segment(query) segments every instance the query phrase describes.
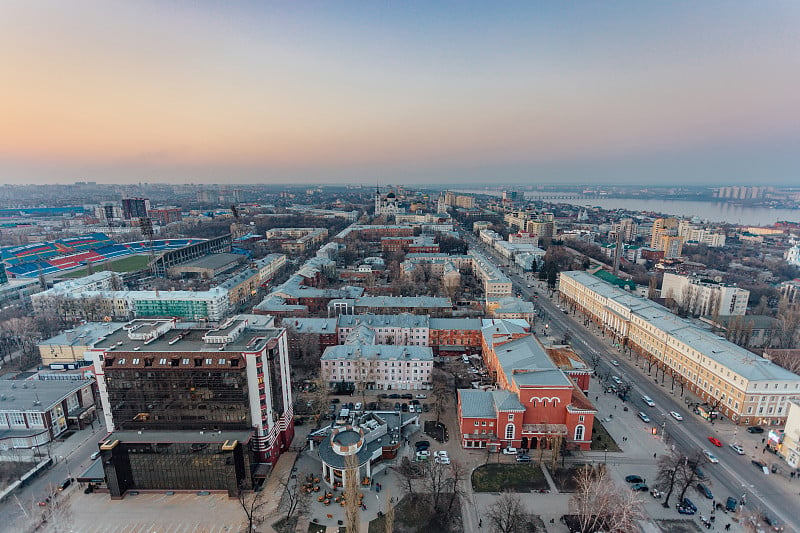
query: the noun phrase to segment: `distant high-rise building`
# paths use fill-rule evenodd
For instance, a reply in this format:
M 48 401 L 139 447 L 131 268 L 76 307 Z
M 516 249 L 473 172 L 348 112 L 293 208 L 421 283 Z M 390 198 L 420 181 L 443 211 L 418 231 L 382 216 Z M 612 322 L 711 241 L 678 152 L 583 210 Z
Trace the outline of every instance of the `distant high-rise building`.
M 150 205 L 149 199 L 143 198 L 124 198 L 122 201 L 122 206 L 123 218 L 126 220 L 131 220 L 135 218 L 147 218 Z
M 616 229 L 621 235 L 624 242 L 631 242 L 635 240 L 637 235 L 638 224 L 631 218 L 627 218 L 620 221 L 616 228 Z
M 683 237 L 670 235 L 662 235 L 658 249 L 664 251 L 664 259 L 672 259 L 680 257 L 682 253 Z
M 678 220 L 675 218 L 659 218 L 654 221 L 651 236 L 651 247 L 657 250 L 663 250 L 662 245 L 662 236 L 674 236 L 678 235 Z

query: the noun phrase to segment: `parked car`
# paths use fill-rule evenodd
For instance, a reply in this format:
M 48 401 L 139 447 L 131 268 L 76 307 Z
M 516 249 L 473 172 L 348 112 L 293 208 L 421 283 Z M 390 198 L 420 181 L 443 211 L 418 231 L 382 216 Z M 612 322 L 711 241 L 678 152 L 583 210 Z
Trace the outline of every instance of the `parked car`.
M 708 437 L 708 440 L 714 445 L 718 447 L 722 447 L 723 446 L 722 442 L 718 439 L 714 437 Z
M 750 426 L 752 427 L 747 427 L 747 431 L 752 434 L 762 434 L 764 431 L 764 429 L 758 426 Z
M 512 447 L 507 447 L 502 449 L 502 453 L 506 455 L 515 455 L 519 452 L 516 448 Z
M 679 504 L 678 503 L 677 508 L 677 509 L 680 514 L 693 515 L 697 512 L 696 511 L 692 509 Z
M 647 492 L 649 491 L 649 487 L 646 484 L 642 483 L 636 483 L 631 485 L 631 489 L 634 491 L 638 491 Z
M 734 450 L 737 454 L 742 455 L 744 455 L 744 450 L 742 446 L 738 444 L 730 444 L 730 448 Z
M 330 403 L 335 404 L 341 403 L 339 398 L 334 398 L 330 400 Z M 383 395 L 384 398 L 387 395 Z
M 698 483 L 696 486 L 697 490 L 708 499 L 713 499 L 713 494 L 709 488 L 706 485 L 702 483 Z
M 71 484 L 73 480 L 72 478 L 67 478 L 59 484 L 58 488 L 59 492 L 64 490 L 71 485 Z
M 409 393 L 407 393 L 401 395 L 401 399 L 413 399 L 413 395 Z
M 707 479 L 707 476 L 705 472 L 698 466 L 696 466 L 694 470 L 696 475 L 699 479 L 703 480 Z
M 620 385 L 622 382 L 621 378 L 620 378 L 617 376 L 612 376 L 611 379 L 618 385 Z
M 401 409 L 401 404 L 398 402 L 397 401 L 394 405 L 394 410 L 396 411 L 400 411 Z
M 638 416 L 643 422 L 648 423 L 650 422 L 648 415 L 643 412 L 639 411 Z
M 101 452 L 99 450 L 94 452 L 90 455 L 90 459 L 92 460 L 95 460 L 100 456 Z
M 414 397 L 417 399 L 426 399 L 427 397 L 427 395 L 425 394 L 418 394 Z
M 650 397 L 645 395 L 646 396 L 642 396 L 642 401 L 643 399 L 644 403 L 651 407 L 655 407 L 655 403 L 654 402 Z
M 698 508 L 696 506 L 690 499 L 685 497 L 682 502 L 683 505 L 691 509 L 695 512 L 697 512 Z
M 711 452 L 707 450 L 703 450 L 702 452 L 710 463 L 716 464 L 720 462 L 719 461 Z
M 738 506 L 738 502 L 735 498 L 731 497 L 728 497 L 726 501 L 726 505 L 725 506 L 726 510 L 730 512 L 734 512 L 737 510 Z
M 784 529 L 779 520 L 775 516 L 765 512 L 762 516 L 763 521 L 774 531 L 783 531 Z
M 531 458 L 529 455 L 525 454 L 518 454 L 516 458 L 516 462 L 521 463 L 529 463 L 531 462 Z
M 629 483 L 644 483 L 645 479 L 638 475 L 629 475 L 625 477 L 625 481 Z
M 362 407 L 362 403 L 361 402 L 357 402 L 356 404 L 355 402 L 354 410 L 359 411 L 360 411 Z
M 670 414 L 674 419 L 678 421 L 682 421 L 683 419 L 682 415 L 678 413 L 675 411 L 671 411 Z
M 416 455 L 419 456 L 424 456 L 429 457 L 431 454 L 429 449 L 419 449 L 416 451 Z

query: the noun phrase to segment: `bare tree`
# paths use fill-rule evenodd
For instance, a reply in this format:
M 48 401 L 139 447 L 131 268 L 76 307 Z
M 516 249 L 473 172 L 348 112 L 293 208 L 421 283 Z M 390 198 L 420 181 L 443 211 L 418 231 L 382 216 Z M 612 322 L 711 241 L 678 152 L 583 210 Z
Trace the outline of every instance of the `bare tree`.
M 662 490 L 666 492 L 662 505 L 669 508 L 669 500 L 679 480 L 683 477 L 682 470 L 687 467 L 687 462 L 685 456 L 674 453 L 660 457 L 658 464 L 658 476 L 655 484 Z
M 451 485 L 450 469 L 448 465 L 445 465 L 435 461 L 429 461 L 424 470 L 423 486 L 425 490 L 426 494 L 430 496 L 433 509 L 437 512 L 440 510 L 441 504 L 444 494 Z
M 788 351 L 784 351 L 769 355 L 772 362 L 796 374 L 800 372 L 800 356 Z
M 678 467 L 675 481 L 679 492 L 679 501 L 682 501 L 688 488 L 698 480 L 697 468 L 705 456 L 699 450 L 690 456 L 684 457 L 683 465 Z
M 359 475 L 359 466 L 356 453 L 345 456 L 345 481 L 344 485 L 345 507 L 345 523 L 347 533 L 358 533 L 360 526 L 360 508 L 358 499 Z
M 631 531 L 635 529 L 636 521 L 642 517 L 641 502 L 635 492 L 617 487 L 608 474 L 605 465 L 591 466 L 587 465 L 579 470 L 576 476 L 577 486 L 576 491 L 570 499 L 570 509 L 577 516 L 582 532 L 594 531 L 600 528 L 610 531 Z
M 405 456 L 401 461 L 398 471 L 404 483 L 406 493 L 412 496 L 416 494 L 416 483 L 424 474 L 423 470 L 419 463 L 413 463 Z
M 501 533 L 521 533 L 525 531 L 524 527 L 528 517 L 523 506 L 519 495 L 509 491 L 504 491 L 496 501 L 486 510 L 486 516 L 492 530 Z
M 281 481 L 280 484 L 283 488 L 283 495 L 281 501 L 281 508 L 285 513 L 284 528 L 287 532 L 295 530 L 295 518 L 307 512 L 309 505 L 309 495 L 302 489 L 302 485 L 297 481 L 301 476 L 295 478 Z
M 244 483 L 242 483 L 237 493 L 237 499 L 245 516 L 245 520 L 241 531 L 244 533 L 254 533 L 260 524 L 264 522 L 263 509 L 267 503 L 263 496 L 263 492 L 254 492 L 245 489 Z

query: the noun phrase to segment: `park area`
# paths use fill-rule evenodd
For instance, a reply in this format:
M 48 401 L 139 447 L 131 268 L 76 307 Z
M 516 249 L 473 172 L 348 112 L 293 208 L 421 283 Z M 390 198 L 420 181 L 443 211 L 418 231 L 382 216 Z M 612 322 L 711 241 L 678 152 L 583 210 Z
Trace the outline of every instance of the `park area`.
M 514 492 L 528 492 L 536 490 L 544 490 L 550 488 L 539 465 L 531 463 L 525 464 L 489 463 L 478 467 L 473 471 L 472 484 L 474 492 L 500 492 L 507 490 Z

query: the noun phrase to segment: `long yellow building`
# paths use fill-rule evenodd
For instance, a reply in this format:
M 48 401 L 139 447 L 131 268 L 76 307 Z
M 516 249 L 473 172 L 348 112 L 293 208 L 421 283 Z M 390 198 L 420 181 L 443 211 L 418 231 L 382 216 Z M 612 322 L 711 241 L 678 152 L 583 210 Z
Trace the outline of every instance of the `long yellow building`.
M 685 387 L 717 409 L 721 414 L 737 424 L 778 426 L 786 423 L 789 400 L 800 399 L 800 376 L 793 373 L 673 314 L 664 307 L 644 298 L 635 296 L 586 272 L 570 271 L 560 273 L 559 288 L 562 298 L 580 312 L 603 328 L 606 333 L 622 347 L 646 359 L 650 366 L 661 372 L 661 384 L 670 377 L 673 390 L 676 383 Z

